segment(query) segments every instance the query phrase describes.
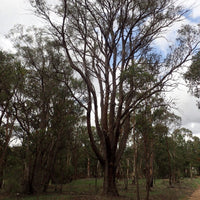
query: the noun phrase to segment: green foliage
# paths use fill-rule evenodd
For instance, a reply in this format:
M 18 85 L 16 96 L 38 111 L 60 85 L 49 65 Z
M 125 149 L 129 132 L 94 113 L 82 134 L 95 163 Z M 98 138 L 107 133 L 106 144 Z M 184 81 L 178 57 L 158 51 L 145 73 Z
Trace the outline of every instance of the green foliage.
M 197 53 L 197 54 L 192 57 L 192 63 L 189 67 L 187 71 L 184 75 L 184 77 L 186 81 L 190 91 L 195 97 L 199 98 L 200 96 L 200 87 L 199 89 L 200 81 L 200 52 Z
M 5 175 L 4 177 L 5 181 L 5 185 L 4 187 L 5 191 L 9 193 L 9 194 L 13 194 L 22 192 L 22 186 L 23 174 L 22 155 L 22 148 L 20 147 L 11 147 L 13 148 L 9 148 L 6 165 L 5 164 L 5 169 L 4 173 Z
M 24 78 L 24 82 L 23 87 L 19 88 L 17 101 L 15 104 L 15 110 L 18 122 L 20 126 L 19 132 L 22 141 L 23 157 L 20 158 L 26 167 L 25 166 L 24 173 L 26 174 L 23 178 L 28 190 L 24 192 L 31 193 L 45 190 L 49 182 L 53 175 L 58 175 L 58 182 L 67 182 L 67 180 L 71 180 L 73 175 L 73 168 L 71 165 L 65 166 L 66 159 L 62 159 L 62 157 L 66 157 L 70 150 L 71 149 L 66 147 L 74 144 L 75 133 L 81 119 L 81 116 L 83 112 L 79 105 L 73 100 L 71 90 L 69 90 L 69 85 L 73 85 L 73 74 L 71 69 L 67 67 L 68 63 L 56 41 L 53 41 L 45 35 L 42 29 L 33 28 L 25 31 L 21 25 L 12 30 L 11 37 L 14 39 L 17 50 L 17 54 L 21 61 L 26 72 Z M 55 169 L 53 165 L 57 165 Z M 78 80 L 75 81 L 78 85 Z M 64 174 L 63 178 L 60 177 Z
M 147 70 L 147 65 L 135 65 L 131 66 L 125 71 L 121 74 L 121 76 L 122 80 L 126 80 L 129 84 L 133 82 L 136 88 L 142 88 L 143 85 L 151 82 L 155 81 L 154 76 L 156 74 L 152 74 L 151 75 L 152 71 Z

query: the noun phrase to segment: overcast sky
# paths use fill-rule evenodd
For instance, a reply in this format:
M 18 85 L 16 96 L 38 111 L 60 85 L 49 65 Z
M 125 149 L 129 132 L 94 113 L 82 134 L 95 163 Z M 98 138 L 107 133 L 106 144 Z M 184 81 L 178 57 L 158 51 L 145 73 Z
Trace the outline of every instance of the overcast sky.
M 42 24 L 41 20 L 35 17 L 32 13 L 28 0 L 0 0 L 0 48 L 6 50 L 12 50 L 12 46 L 10 42 L 5 39 L 4 35 L 8 33 L 10 29 L 11 29 L 17 24 L 22 24 L 26 26 L 37 25 L 35 26 Z M 193 134 L 200 137 L 200 112 L 196 105 L 196 99 L 187 92 L 188 90 L 184 85 L 185 83 L 179 79 L 177 81 L 183 83 L 178 86 L 175 90 L 167 94 L 168 98 L 174 99 L 177 109 L 175 113 L 182 117 L 182 126 L 191 130 Z M 191 13 L 185 18 L 184 23 L 196 24 L 200 23 L 200 0 L 180 0 L 175 2 L 176 4 L 183 5 L 191 9 Z M 174 35 L 174 31 L 180 27 L 182 22 L 172 27 L 169 32 L 167 32 L 166 36 L 167 40 L 161 40 L 157 41 L 159 46 L 164 51 L 170 41 L 173 43 Z

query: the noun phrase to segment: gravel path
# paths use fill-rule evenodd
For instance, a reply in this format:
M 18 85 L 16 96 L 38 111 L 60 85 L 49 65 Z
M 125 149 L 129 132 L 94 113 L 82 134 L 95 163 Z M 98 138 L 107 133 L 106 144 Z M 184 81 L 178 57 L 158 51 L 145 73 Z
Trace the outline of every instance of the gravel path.
M 188 200 L 200 200 L 200 188 L 198 188 L 191 196 Z

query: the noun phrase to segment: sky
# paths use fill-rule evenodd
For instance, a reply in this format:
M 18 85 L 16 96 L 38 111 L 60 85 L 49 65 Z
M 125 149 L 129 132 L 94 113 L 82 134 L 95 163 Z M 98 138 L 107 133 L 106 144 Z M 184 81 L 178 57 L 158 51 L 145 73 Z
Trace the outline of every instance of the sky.
M 27 26 L 35 25 L 38 26 L 42 25 L 42 21 L 38 18 L 34 16 L 30 6 L 28 0 L 0 0 L 0 49 L 7 50 L 12 50 L 12 44 L 5 37 L 6 34 L 8 34 L 9 30 L 13 28 L 17 24 L 21 24 Z M 189 129 L 193 132 L 193 135 L 200 137 L 200 111 L 196 105 L 196 99 L 188 93 L 188 89 L 185 85 L 185 82 L 181 78 L 177 78 L 177 82 L 182 83 L 172 91 L 167 93 L 166 95 L 169 99 L 173 99 L 176 105 L 175 113 L 182 118 L 182 126 Z M 182 22 L 177 23 L 166 32 L 166 40 L 158 40 L 157 44 L 161 50 L 165 51 L 168 44 L 173 42 L 175 38 L 175 33 L 178 28 L 180 28 L 181 24 L 185 23 L 194 24 L 194 25 L 200 23 L 200 0 L 179 0 L 175 1 L 177 5 L 181 5 L 187 8 L 191 9 L 191 12 L 184 18 Z

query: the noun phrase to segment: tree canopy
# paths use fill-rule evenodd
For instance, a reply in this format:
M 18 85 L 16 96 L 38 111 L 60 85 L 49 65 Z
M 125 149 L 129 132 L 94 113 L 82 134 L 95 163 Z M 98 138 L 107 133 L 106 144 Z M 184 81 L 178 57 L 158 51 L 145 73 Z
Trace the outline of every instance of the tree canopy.
M 200 97 L 200 87 L 199 89 L 200 81 L 200 52 L 196 53 L 192 58 L 192 63 L 189 67 L 187 71 L 184 75 L 184 77 L 186 81 L 190 91 L 192 95 L 193 95 L 198 98 Z

